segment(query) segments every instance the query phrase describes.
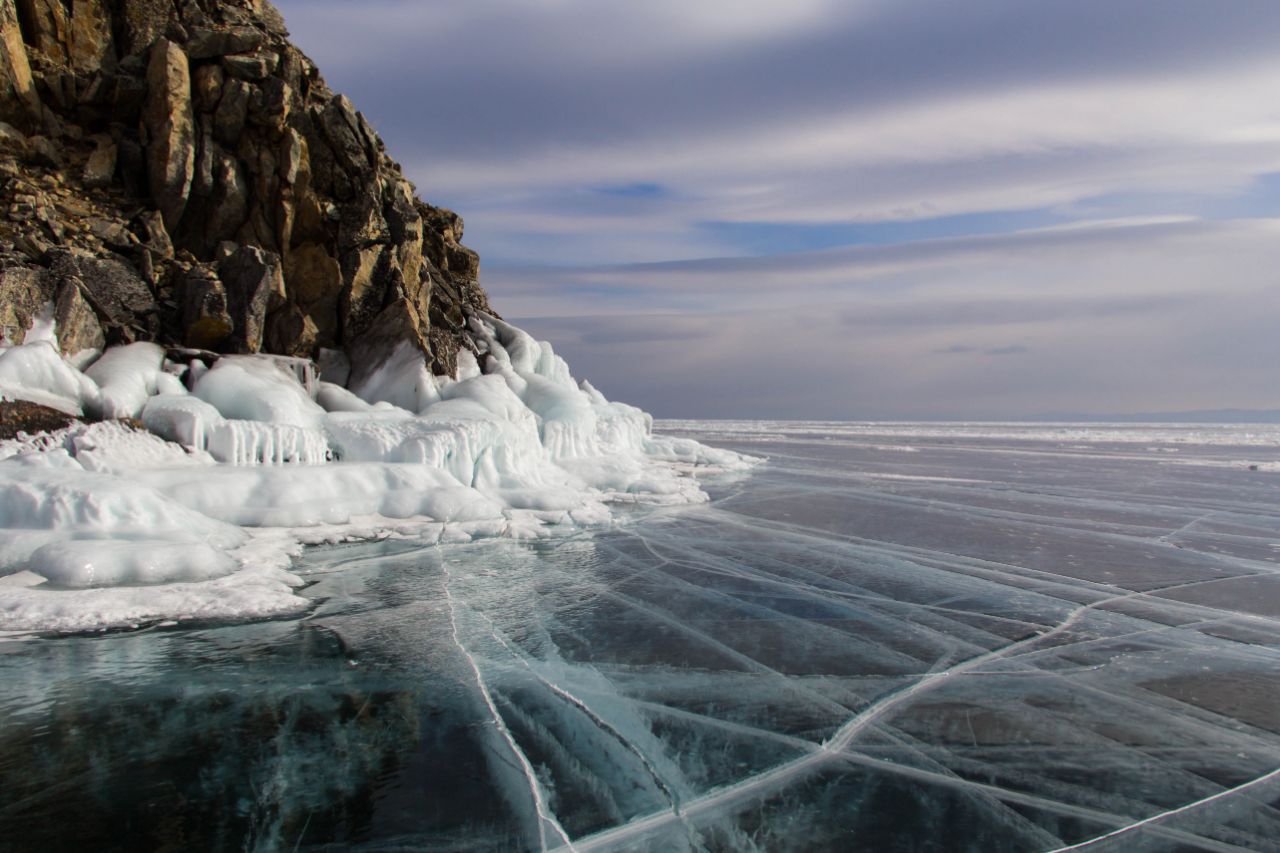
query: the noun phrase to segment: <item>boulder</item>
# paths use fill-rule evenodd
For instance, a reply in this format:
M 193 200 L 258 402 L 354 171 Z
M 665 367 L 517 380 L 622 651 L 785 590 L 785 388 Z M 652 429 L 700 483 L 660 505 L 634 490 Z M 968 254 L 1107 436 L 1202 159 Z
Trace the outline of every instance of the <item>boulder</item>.
M 33 319 L 47 303 L 55 298 L 54 282 L 45 269 L 37 267 L 10 266 L 0 270 L 0 331 L 14 343 L 21 343 Z
M 147 74 L 148 91 L 143 117 L 148 135 L 147 158 L 151 192 L 163 217 L 166 228 L 172 234 L 185 210 L 194 172 L 195 140 L 191 100 L 191 83 L 187 57 L 182 48 L 163 37 L 153 46 Z
M 114 68 L 115 63 L 115 51 L 112 28 L 112 20 L 102 0 L 72 0 L 67 41 L 67 57 L 72 70 L 77 74 L 83 75 Z
M 103 349 L 106 341 L 99 319 L 86 297 L 84 284 L 72 276 L 61 283 L 55 307 L 56 332 L 60 348 L 65 356 L 73 357 L 86 351 Z
M 95 137 L 96 147 L 86 162 L 83 172 L 83 181 L 86 186 L 92 188 L 101 188 L 110 185 L 114 177 L 118 155 L 118 148 L 109 136 L 100 135 Z
M 347 344 L 351 367 L 348 387 L 359 387 L 366 382 L 406 343 L 420 350 L 426 357 L 430 355 L 430 347 L 422 332 L 423 322 L 408 299 L 399 299 L 391 303 L 376 316 L 362 336 Z
M 218 142 L 231 148 L 235 148 L 239 141 L 247 119 L 251 92 L 249 84 L 241 80 L 234 79 L 226 81 L 215 113 L 213 127 L 214 137 Z
M 97 312 L 108 338 L 108 343 L 129 342 L 154 339 L 159 330 L 158 321 L 159 307 L 151 290 L 132 265 L 123 258 L 110 253 L 94 254 L 80 250 L 60 248 L 50 251 L 50 272 L 58 283 L 73 277 L 85 285 L 83 294 Z
M 279 256 L 256 247 L 240 246 L 218 264 L 218 275 L 226 291 L 228 309 L 234 325 L 233 347 L 240 352 L 258 352 L 263 349 L 268 313 L 284 304 L 285 298 L 283 271 Z
M 18 24 L 15 7 L 12 2 L 0 2 L 0 120 L 24 128 L 33 128 L 41 122 L 42 107 L 31 71 L 27 50 Z
M 182 277 L 176 291 L 179 306 L 183 345 L 199 349 L 218 350 L 233 333 L 234 325 L 228 309 L 228 298 L 225 288 L 214 272 L 198 266 Z

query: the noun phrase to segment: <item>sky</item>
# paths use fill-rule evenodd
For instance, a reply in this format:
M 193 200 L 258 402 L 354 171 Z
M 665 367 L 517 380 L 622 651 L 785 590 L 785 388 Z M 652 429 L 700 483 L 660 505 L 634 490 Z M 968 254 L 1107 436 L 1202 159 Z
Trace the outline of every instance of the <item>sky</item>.
M 991 419 L 1237 408 L 1280 409 L 1280 3 L 1264 0 L 648 0 L 275 0 L 299 45 L 374 124 L 425 200 L 460 212 L 494 308 L 564 354 L 577 376 L 662 418 Z

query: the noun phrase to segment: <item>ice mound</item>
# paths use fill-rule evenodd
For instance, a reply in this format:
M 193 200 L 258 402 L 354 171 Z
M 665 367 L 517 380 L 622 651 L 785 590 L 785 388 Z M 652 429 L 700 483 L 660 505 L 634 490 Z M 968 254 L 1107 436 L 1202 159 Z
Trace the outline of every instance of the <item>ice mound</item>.
M 546 537 L 612 522 L 619 504 L 679 505 L 707 499 L 691 473 L 746 468 L 756 460 L 682 439 L 653 436 L 651 417 L 634 407 L 610 402 L 587 383 L 578 384 L 551 346 L 494 317 L 477 314 L 468 319 L 477 352 L 461 351 L 457 378 L 431 376 L 420 353 L 407 347 L 347 388 L 323 382 L 305 388 L 288 363 L 268 356 L 227 356 L 212 364 L 172 365 L 156 344 L 135 344 L 106 351 L 82 373 L 58 355 L 48 329 L 33 330 L 25 344 L 0 351 L 0 394 L 52 404 L 72 413 L 138 419 L 147 431 L 114 421 L 74 425 L 61 432 L 0 443 L 0 631 L 75 631 L 130 626 L 158 620 L 256 618 L 296 612 L 309 604 L 294 591 L 302 582 L 286 570 L 301 543 L 396 535 L 449 544 L 481 536 Z

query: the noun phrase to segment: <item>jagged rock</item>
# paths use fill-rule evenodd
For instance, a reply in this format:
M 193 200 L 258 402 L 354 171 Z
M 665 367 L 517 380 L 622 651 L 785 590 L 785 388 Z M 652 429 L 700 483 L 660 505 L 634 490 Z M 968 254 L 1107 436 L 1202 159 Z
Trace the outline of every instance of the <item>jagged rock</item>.
M 129 56 L 142 54 L 168 30 L 175 13 L 172 0 L 129 0 L 118 4 L 120 10 L 117 14 L 120 37 L 119 46 L 123 55 Z
M 85 285 L 85 295 L 99 316 L 110 343 L 153 339 L 158 331 L 158 306 L 151 290 L 132 265 L 114 254 L 93 255 L 83 251 L 60 249 L 51 252 L 50 270 L 57 282 L 73 276 Z
M 376 361 L 375 350 L 406 341 L 430 357 L 433 367 L 452 371 L 457 349 L 466 345 L 465 312 L 489 307 L 476 282 L 478 258 L 459 244 L 463 222 L 453 213 L 421 203 L 366 120 L 348 100 L 330 91 L 311 62 L 287 41 L 283 20 L 267 0 L 19 0 L 23 25 L 17 27 L 13 2 L 0 0 L 0 131 L 0 187 L 14 196 L 0 222 L 0 268 L 48 268 L 43 290 L 56 290 L 67 311 L 83 319 L 87 304 L 108 343 L 157 338 L 171 344 L 192 336 L 234 351 L 266 350 L 293 355 L 314 355 L 317 348 L 360 348 L 362 362 Z M 25 327 L 39 304 L 7 301 L 5 316 Z M 208 310 L 214 321 L 201 327 L 192 312 Z
M 353 105 L 345 96 L 338 96 L 329 101 L 325 108 L 318 112 L 318 120 L 341 167 L 349 174 L 368 171 L 370 163 L 359 128 L 359 123 Z
M 83 180 L 85 185 L 91 188 L 99 188 L 109 186 L 114 176 L 118 155 L 118 148 L 108 135 L 100 135 L 95 137 L 96 147 L 86 162 L 83 172 Z
M 29 153 L 29 144 L 26 136 L 7 123 L 0 122 L 0 153 L 26 159 Z
M 321 343 L 322 334 L 313 317 L 305 313 L 296 305 L 291 304 L 277 312 L 269 319 L 267 341 L 270 352 L 286 355 L 299 356 L 308 356 L 315 351 Z
M 14 3 L 0 1 L 0 119 L 24 128 L 30 128 L 38 125 L 42 118 L 42 107 L 32 74 L 27 51 L 18 22 Z
M 254 81 L 261 81 L 274 72 L 279 67 L 279 58 L 277 54 L 269 52 L 259 52 L 250 54 L 239 54 L 223 56 L 222 63 L 228 74 L 243 80 Z
M 0 329 L 13 343 L 21 343 L 32 320 L 46 303 L 54 298 L 55 290 L 53 282 L 45 269 L 21 266 L 10 266 L 0 270 Z
M 151 191 L 162 214 L 167 229 L 172 233 L 185 210 L 194 170 L 194 130 L 190 96 L 191 84 L 187 58 L 181 47 L 163 38 L 153 46 L 147 77 L 149 92 L 144 108 L 144 118 L 149 140 L 147 153 Z
M 63 169 L 64 161 L 62 151 L 52 140 L 45 136 L 32 136 L 29 140 L 29 157 L 34 164 L 53 169 Z
M 68 357 L 90 350 L 101 350 L 105 345 L 106 339 L 97 315 L 85 295 L 85 286 L 77 278 L 69 277 L 61 283 L 55 309 L 55 319 L 57 336 L 61 350 Z
M 398 299 L 391 303 L 376 316 L 362 335 L 348 346 L 351 364 L 350 386 L 359 386 L 371 377 L 401 345 L 407 342 L 426 353 L 430 346 L 421 333 L 422 321 L 408 299 Z
M 202 112 L 213 112 L 219 104 L 225 79 L 225 75 L 221 66 L 214 64 L 206 64 L 197 67 L 193 73 L 193 85 L 196 108 Z
M 226 81 L 214 118 L 214 138 L 222 144 L 234 148 L 239 141 L 247 119 L 251 92 L 251 87 L 242 80 L 233 79 Z
M 223 240 L 233 237 L 244 223 L 248 215 L 248 189 L 238 159 L 233 155 L 215 146 L 213 173 L 214 190 L 205 230 L 205 245 L 214 245 Z
M 327 252 L 324 246 L 312 243 L 295 247 L 286 257 L 286 281 L 289 286 L 289 295 L 305 309 L 330 301 L 336 310 L 338 297 L 343 285 L 343 275 L 339 262 Z
M 179 283 L 176 294 L 179 302 L 183 345 L 199 349 L 218 349 L 232 335 L 234 324 L 228 309 L 228 296 L 223 284 L 211 270 L 198 266 L 186 274 Z
M 187 45 L 188 54 L 192 60 L 208 59 L 233 54 L 249 53 L 257 50 L 264 42 L 264 35 L 256 28 L 243 26 L 224 29 L 217 29 L 207 26 L 197 26 L 190 29 Z
M 111 19 L 102 0 L 72 0 L 67 41 L 67 54 L 72 70 L 81 75 L 111 68 L 116 64 Z
M 29 435 L 60 430 L 80 421 L 80 418 L 52 408 L 27 401 L 16 400 L 14 401 L 0 401 L 0 440 L 12 440 L 22 433 Z
M 236 348 L 243 352 L 260 352 L 263 347 L 268 312 L 282 306 L 286 298 L 282 265 L 278 256 L 255 247 L 240 246 L 218 264 L 218 274 L 226 290 L 229 312 L 234 324 L 234 341 Z
M 258 96 L 250 99 L 249 119 L 253 123 L 266 129 L 272 138 L 278 137 L 286 130 L 290 112 L 290 101 L 293 96 L 292 88 L 284 81 L 276 77 L 270 77 L 264 80 L 257 91 Z

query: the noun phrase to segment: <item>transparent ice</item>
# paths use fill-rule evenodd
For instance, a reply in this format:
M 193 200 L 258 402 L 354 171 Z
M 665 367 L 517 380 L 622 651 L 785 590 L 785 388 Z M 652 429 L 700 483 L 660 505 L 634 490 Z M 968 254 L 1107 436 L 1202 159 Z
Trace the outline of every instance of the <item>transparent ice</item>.
M 305 617 L 253 623 L 158 626 L 147 631 L 0 643 L 0 844 L 16 849 L 491 850 L 1278 850 L 1280 839 L 1280 428 L 1062 427 L 667 422 L 659 429 L 770 458 L 764 467 L 706 482 L 710 505 L 637 508 L 619 527 L 530 542 L 496 539 L 454 546 L 395 541 L 311 548 L 296 569 L 314 606 Z

